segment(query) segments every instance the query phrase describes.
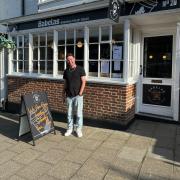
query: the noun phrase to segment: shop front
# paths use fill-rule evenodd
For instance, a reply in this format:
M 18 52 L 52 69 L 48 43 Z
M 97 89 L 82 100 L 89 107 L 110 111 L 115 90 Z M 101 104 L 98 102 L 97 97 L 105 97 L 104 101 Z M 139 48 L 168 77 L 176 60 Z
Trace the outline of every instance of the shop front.
M 76 12 L 67 14 L 62 14 L 60 10 L 51 15 L 46 14 L 34 15 L 8 20 L 11 31 L 8 36 L 16 42 L 17 48 L 14 52 L 9 52 L 8 79 L 8 94 L 7 99 L 8 109 L 11 110 L 19 104 L 21 100 L 21 95 L 35 91 L 47 91 L 51 110 L 57 112 L 62 113 L 66 113 L 66 105 L 62 102 L 63 79 L 63 72 L 66 67 L 66 54 L 70 52 L 75 54 L 77 64 L 84 67 L 87 74 L 87 85 L 84 97 L 85 101 L 84 106 L 84 117 L 107 121 L 112 121 L 122 125 L 126 125 L 133 119 L 135 114 L 142 114 L 150 116 L 155 116 L 174 121 L 178 121 L 179 105 L 179 83 L 180 43 L 179 44 L 180 33 L 178 21 L 180 13 L 179 4 L 169 5 L 160 9 L 159 4 L 156 11 L 152 9 L 147 11 L 142 4 L 136 3 L 126 3 L 118 22 L 114 22 L 108 18 L 108 7 L 94 7 L 90 10 Z

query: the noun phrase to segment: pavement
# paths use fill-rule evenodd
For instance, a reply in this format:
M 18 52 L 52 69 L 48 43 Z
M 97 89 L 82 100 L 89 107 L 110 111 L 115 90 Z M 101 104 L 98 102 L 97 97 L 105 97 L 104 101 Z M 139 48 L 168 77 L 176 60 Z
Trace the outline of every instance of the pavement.
M 0 113 L 0 179 L 17 180 L 55 180 L 59 179 L 76 180 L 119 180 L 130 179 L 154 180 L 158 179 L 167 180 L 171 179 L 173 180 L 180 179 L 180 125 L 148 121 L 136 119 L 127 130 L 123 131 L 89 126 L 84 126 L 83 131 L 83 138 L 78 138 L 74 134 L 69 137 L 63 137 L 66 127 L 66 123 L 58 121 L 54 121 L 57 135 L 49 134 L 37 140 L 36 141 L 36 146 L 32 146 L 32 140 L 29 135 L 23 137 L 17 142 L 17 137 L 19 125 L 18 121 L 12 116 L 6 116 L 6 113 Z

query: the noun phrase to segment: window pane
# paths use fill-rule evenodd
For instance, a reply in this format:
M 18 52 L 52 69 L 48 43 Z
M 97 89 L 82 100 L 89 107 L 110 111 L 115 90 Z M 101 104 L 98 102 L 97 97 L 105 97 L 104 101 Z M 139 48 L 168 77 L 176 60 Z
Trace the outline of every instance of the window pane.
M 23 72 L 23 61 L 19 61 L 18 64 L 18 68 L 19 72 Z
M 53 33 L 52 32 L 48 32 L 47 35 L 47 46 L 52 48 L 53 50 Z
M 100 76 L 103 77 L 110 77 L 110 62 L 108 61 L 101 61 L 100 64 L 101 71 Z
M 28 60 L 29 58 L 29 48 L 24 48 L 24 60 Z
M 45 58 L 45 47 L 40 47 L 40 60 L 44 60 Z
M 123 25 L 113 25 L 112 28 L 112 41 L 115 42 L 119 41 L 123 41 L 124 37 L 123 36 Z
M 89 43 L 92 43 L 99 42 L 99 28 L 97 27 L 95 28 L 89 28 Z
M 53 61 L 47 61 L 47 74 L 53 74 Z
M 23 36 L 18 36 L 18 47 L 22 47 L 23 45 Z
M 40 61 L 40 73 L 44 74 L 45 72 L 45 61 Z
M 76 32 L 76 43 L 77 47 L 81 48 L 83 46 L 84 42 L 84 29 L 77 29 Z
M 122 78 L 123 72 L 123 61 L 112 61 L 112 78 Z
M 23 60 L 23 50 L 24 49 L 20 48 L 18 50 L 18 58 L 19 60 Z
M 110 44 L 100 44 L 100 58 L 103 59 L 110 59 Z
M 38 60 L 38 48 L 34 48 L 33 53 L 33 58 L 34 60 Z
M 47 58 L 48 60 L 52 60 L 53 58 L 53 49 L 50 47 L 48 47 L 47 50 Z
M 38 35 L 33 35 L 33 46 L 38 46 Z
M 65 59 L 65 47 L 63 46 L 58 46 L 58 59 L 63 60 Z
M 96 61 L 89 61 L 89 76 L 92 76 L 97 77 L 98 75 L 98 62 Z
M 29 37 L 30 36 L 26 35 L 24 37 L 24 47 L 29 47 Z
M 58 34 L 58 45 L 64 45 L 65 43 L 65 31 L 63 30 L 64 31 L 59 31 Z
M 110 31 L 110 27 L 108 26 L 106 27 L 101 27 L 101 41 L 107 41 L 111 39 L 109 38 L 110 36 L 109 37 Z
M 13 61 L 13 72 L 17 72 L 17 61 Z
M 45 46 L 46 44 L 46 34 L 40 34 L 40 46 Z
M 74 44 L 74 30 L 67 30 L 66 33 L 67 31 L 66 35 L 67 39 L 66 43 L 69 44 Z
M 61 75 L 63 74 L 65 62 L 63 61 L 58 61 L 58 74 L 62 74 Z
M 84 60 L 84 47 L 78 48 L 76 45 L 76 59 L 79 60 Z
M 89 47 L 89 59 L 98 59 L 98 44 L 90 44 Z
M 29 61 L 24 61 L 24 72 L 27 72 L 25 73 L 29 72 L 29 68 L 28 70 L 29 66 Z
M 76 64 L 80 66 L 84 67 L 84 61 L 76 61 Z
M 159 78 L 171 78 L 172 76 L 172 53 L 173 37 L 171 36 L 161 36 L 157 37 L 149 37 L 144 39 L 144 63 L 143 68 L 144 72 L 143 75 L 144 77 Z
M 66 52 L 69 53 L 73 53 L 74 55 L 74 46 L 72 45 L 70 46 L 66 46 Z
M 33 61 L 33 73 L 38 73 L 38 61 Z

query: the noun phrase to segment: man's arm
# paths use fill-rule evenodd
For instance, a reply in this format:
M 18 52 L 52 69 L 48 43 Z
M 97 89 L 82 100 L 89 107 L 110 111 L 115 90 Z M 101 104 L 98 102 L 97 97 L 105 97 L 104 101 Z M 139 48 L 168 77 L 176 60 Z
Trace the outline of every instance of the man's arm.
M 67 83 L 65 79 L 64 78 L 64 83 L 63 90 L 62 94 L 63 102 L 65 102 L 66 96 L 66 91 Z
M 81 97 L 83 93 L 85 88 L 86 82 L 86 76 L 81 76 L 81 82 L 82 82 L 79 94 Z

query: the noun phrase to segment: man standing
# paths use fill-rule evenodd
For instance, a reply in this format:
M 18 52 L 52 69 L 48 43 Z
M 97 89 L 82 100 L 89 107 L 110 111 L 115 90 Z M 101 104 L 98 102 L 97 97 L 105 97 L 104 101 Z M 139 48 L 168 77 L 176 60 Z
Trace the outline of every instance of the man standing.
M 76 65 L 74 54 L 70 53 L 66 55 L 67 64 L 67 68 L 64 72 L 63 78 L 64 80 L 64 86 L 63 97 L 64 101 L 66 97 L 67 102 L 67 106 L 68 110 L 67 115 L 68 124 L 68 128 L 65 134 L 65 136 L 69 136 L 71 135 L 73 131 L 74 122 L 73 118 L 75 114 L 76 116 L 76 125 L 75 123 L 76 128 L 76 132 L 78 137 L 82 137 L 83 115 L 83 94 L 86 82 L 86 76 L 84 68 L 80 66 Z

